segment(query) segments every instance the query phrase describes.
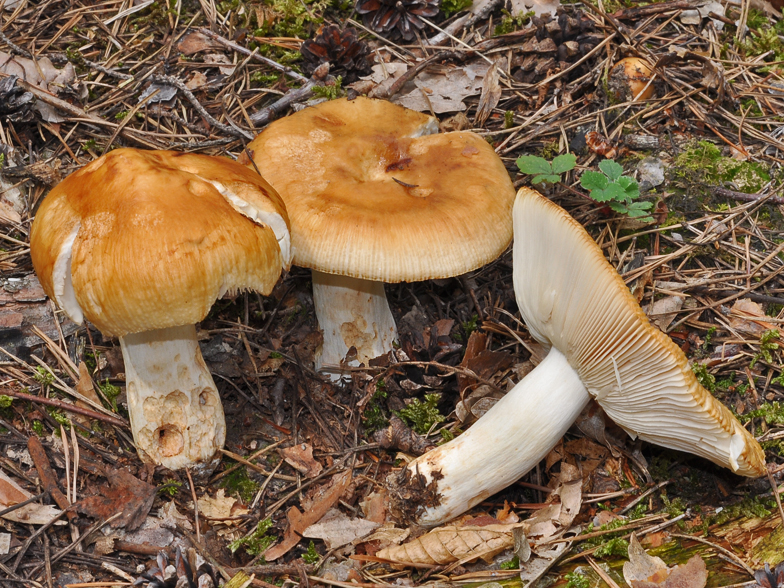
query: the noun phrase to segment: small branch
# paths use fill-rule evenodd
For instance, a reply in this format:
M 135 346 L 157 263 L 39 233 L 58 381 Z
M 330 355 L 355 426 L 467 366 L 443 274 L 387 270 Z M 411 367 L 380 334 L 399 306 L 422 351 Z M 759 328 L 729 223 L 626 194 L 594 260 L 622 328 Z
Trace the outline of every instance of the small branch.
M 40 397 L 10 390 L 6 390 L 2 394 L 35 403 L 53 406 L 61 410 L 77 414 L 118 426 L 127 428 L 129 424 L 120 418 L 105 415 L 89 409 L 81 407 L 55 399 Z
M 300 88 L 288 92 L 274 103 L 262 109 L 250 116 L 251 122 L 258 127 L 266 125 L 294 103 L 311 98 L 314 86 L 322 86 L 327 82 L 334 81 L 334 78 L 328 75 L 329 69 L 329 63 L 323 63 L 314 72 L 312 77 Z
M 124 80 L 131 80 L 136 79 L 131 75 L 122 73 L 105 67 L 99 64 L 83 58 L 84 64 L 91 68 L 111 77 Z
M 716 196 L 734 199 L 739 201 L 748 202 L 753 202 L 764 199 L 768 202 L 774 204 L 784 204 L 784 197 L 770 196 L 769 198 L 762 194 L 749 194 L 735 191 L 720 187 L 712 187 L 711 189 Z
M 253 135 L 245 131 L 221 123 L 206 111 L 193 94 L 180 80 L 172 76 L 162 75 L 156 75 L 151 77 L 151 81 L 158 83 L 167 84 L 176 87 L 186 98 L 202 117 L 210 123 L 214 127 L 226 134 L 250 140 L 253 140 Z
M 441 32 L 428 39 L 429 45 L 439 45 L 447 41 L 451 35 L 455 35 L 461 30 L 465 28 L 469 28 L 479 21 L 483 20 L 501 4 L 503 0 L 489 0 L 475 13 L 469 13 L 457 19 L 449 25 Z
M 33 58 L 32 54 L 23 48 L 19 46 L 14 43 L 0 30 L 0 40 L 7 44 L 10 49 L 26 58 L 31 59 Z
M 230 41 L 213 32 L 206 28 L 199 28 L 198 31 L 228 48 L 244 55 L 248 56 L 277 70 L 292 78 L 302 82 L 306 82 L 309 80 L 306 77 L 296 72 L 291 68 L 278 63 L 270 59 L 260 55 Z

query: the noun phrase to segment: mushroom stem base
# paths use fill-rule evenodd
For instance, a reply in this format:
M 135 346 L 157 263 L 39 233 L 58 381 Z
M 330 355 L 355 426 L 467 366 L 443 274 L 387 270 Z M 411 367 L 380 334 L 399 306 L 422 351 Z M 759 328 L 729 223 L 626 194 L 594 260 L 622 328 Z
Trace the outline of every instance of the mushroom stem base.
M 131 428 L 138 452 L 143 461 L 165 466 L 170 469 L 195 468 L 197 474 L 208 474 L 217 464 L 216 454 L 225 441 L 226 428 L 223 410 L 217 389 L 201 355 L 194 324 L 128 335 L 120 338 L 125 367 L 128 403 Z
M 555 446 L 590 400 L 590 396 L 576 373 L 557 349 L 552 348 L 544 360 L 464 433 L 452 441 L 427 453 L 410 463 L 399 480 L 391 488 L 393 514 L 399 518 L 411 520 L 425 526 L 437 525 L 455 517 L 511 484 L 533 468 Z
M 393 343 L 397 338 L 397 330 L 386 297 L 383 283 L 379 282 L 323 273 L 312 270 L 314 308 L 323 336 L 321 352 L 316 357 L 316 369 L 329 368 L 336 378 L 340 378 L 339 367 L 352 346 L 356 348 L 356 360 L 350 361 L 348 365 L 368 364 L 369 360 L 393 350 Z

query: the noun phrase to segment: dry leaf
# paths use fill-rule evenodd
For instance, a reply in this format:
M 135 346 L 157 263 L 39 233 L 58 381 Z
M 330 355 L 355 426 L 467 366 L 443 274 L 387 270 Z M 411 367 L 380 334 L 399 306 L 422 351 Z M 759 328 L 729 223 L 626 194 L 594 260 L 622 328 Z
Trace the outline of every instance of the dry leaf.
M 280 451 L 285 461 L 295 469 L 300 472 L 308 478 L 312 478 L 318 476 L 324 467 L 313 458 L 313 448 L 310 444 L 302 443 L 291 447 L 285 448 Z
M 485 62 L 479 62 L 460 67 L 442 68 L 441 71 L 426 71 L 415 78 L 413 88 L 392 101 L 408 108 L 422 112 L 430 112 L 431 108 L 437 114 L 447 112 L 454 112 L 466 110 L 466 105 L 461 101 L 468 96 L 480 94 L 484 77 L 490 66 Z M 403 88 L 408 89 L 410 84 L 406 84 Z
M 707 570 L 703 560 L 699 555 L 695 555 L 685 564 L 669 568 L 662 559 L 648 554 L 642 547 L 633 533 L 628 550 L 630 561 L 624 564 L 623 569 L 624 580 L 633 588 L 704 588 L 707 581 Z
M 326 513 L 338 500 L 351 481 L 351 472 L 349 471 L 334 476 L 331 487 L 308 507 L 303 515 L 295 505 L 287 511 L 288 524 L 283 540 L 266 551 L 264 555 L 267 561 L 273 561 L 286 553 L 299 543 L 301 534 L 310 526 L 322 518 Z
M 761 306 L 755 302 L 749 299 L 741 299 L 736 301 L 730 309 L 730 318 L 729 323 L 732 328 L 742 334 L 754 336 L 758 336 L 767 330 L 776 329 L 775 325 L 764 320 L 768 318 Z
M 680 296 L 668 296 L 654 302 L 653 304 L 645 307 L 644 311 L 651 321 L 663 331 L 670 325 L 677 315 L 677 313 L 682 307 L 684 302 L 684 298 Z
M 203 33 L 195 30 L 193 30 L 183 36 L 177 45 L 177 50 L 184 55 L 189 56 L 199 52 L 209 50 L 213 51 L 222 49 L 224 47 L 219 43 L 211 39 Z
M 518 527 L 524 527 L 526 522 L 512 525 L 499 524 L 482 526 L 461 526 L 450 525 L 438 528 L 403 545 L 385 548 L 377 552 L 376 556 L 395 563 L 411 564 L 445 565 L 459 560 L 465 563 L 480 557 L 487 560 L 503 550 L 515 546 L 513 530 Z
M 15 522 L 42 525 L 48 523 L 62 512 L 54 506 L 32 503 L 2 516 L 3 518 Z M 0 511 L 20 503 L 34 496 L 25 490 L 4 473 L 0 469 Z M 62 524 L 66 524 L 63 520 Z
M 225 489 L 218 489 L 215 497 L 213 498 L 206 494 L 199 498 L 197 502 L 199 511 L 202 515 L 208 518 L 219 519 L 224 519 L 248 513 L 248 510 L 240 506 L 238 501 L 232 497 L 225 496 Z M 230 524 L 230 521 L 222 521 L 220 522 Z
M 221 54 L 204 54 L 204 63 L 209 64 L 219 65 L 219 71 L 224 75 L 228 76 L 234 73 L 236 66 L 225 54 L 219 53 Z
M 29 59 L 0 52 L 0 73 L 17 77 L 48 92 L 56 94 L 61 87 L 70 85 L 76 81 L 76 71 L 70 62 L 63 68 L 58 70 L 46 56 L 35 61 Z M 44 121 L 51 123 L 62 123 L 65 119 L 58 115 L 52 106 L 38 100 L 34 106 L 40 113 Z
M 501 87 L 499 81 L 499 63 L 495 62 L 487 72 L 484 78 L 480 97 L 475 116 L 474 123 L 474 127 L 482 127 L 500 100 L 501 94 Z M 505 59 L 502 63 L 505 64 Z
M 197 71 L 192 73 L 192 74 L 184 86 L 190 90 L 195 90 L 207 84 L 208 80 L 205 74 L 201 72 Z
M 343 546 L 364 537 L 379 527 L 378 523 L 358 518 L 351 518 L 333 507 L 318 523 L 311 525 L 303 531 L 303 537 L 322 539 L 329 550 Z

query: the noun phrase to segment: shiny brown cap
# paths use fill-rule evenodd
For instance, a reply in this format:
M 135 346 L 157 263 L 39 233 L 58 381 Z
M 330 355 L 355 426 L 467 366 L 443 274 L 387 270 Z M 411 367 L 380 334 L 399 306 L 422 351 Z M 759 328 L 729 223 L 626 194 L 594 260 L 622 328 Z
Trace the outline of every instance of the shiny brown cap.
M 453 276 L 478 268 L 497 257 L 508 246 L 512 236 L 511 211 L 515 193 L 507 170 L 488 142 L 470 132 L 434 134 L 439 129 L 434 118 L 381 100 L 358 98 L 334 100 L 306 109 L 269 125 L 248 147 L 257 168 L 283 198 L 292 221 L 292 242 L 295 264 L 329 273 L 385 282 L 412 281 Z
M 651 325 L 622 279 L 605 259 L 602 252 L 586 231 L 562 209 L 534 190 L 522 188 L 518 193 L 514 209 L 514 286 L 519 308 L 532 336 L 545 345 L 553 346 L 563 353 L 586 387 L 612 420 L 631 435 L 659 445 L 699 455 L 745 476 L 755 477 L 766 474 L 764 453 L 755 439 L 721 403 L 699 384 L 683 352 L 669 337 Z
M 84 316 L 106 334 L 116 336 L 194 323 L 204 318 L 215 300 L 227 292 L 246 289 L 269 293 L 278 279 L 288 249 L 287 214 L 276 192 L 259 175 L 229 159 L 182 153 L 117 149 L 70 175 L 50 192 L 37 212 L 31 231 L 31 256 L 43 288 L 78 323 Z

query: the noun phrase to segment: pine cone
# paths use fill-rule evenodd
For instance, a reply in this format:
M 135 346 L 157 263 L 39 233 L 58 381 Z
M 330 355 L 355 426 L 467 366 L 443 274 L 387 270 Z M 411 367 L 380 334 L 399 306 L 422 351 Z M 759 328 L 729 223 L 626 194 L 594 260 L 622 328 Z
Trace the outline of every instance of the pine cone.
M 175 565 L 170 564 L 168 558 L 164 552 L 158 552 L 156 566 L 145 572 L 134 582 L 134 586 L 141 586 L 145 588 L 215 588 L 217 584 L 214 573 L 211 566 L 203 560 L 197 562 L 198 557 L 193 549 L 190 550 L 190 557 L 184 557 L 179 546 L 175 554 Z
M 365 26 L 380 34 L 385 34 L 391 38 L 401 37 L 408 41 L 415 39 L 414 29 L 423 29 L 425 24 L 420 17 L 434 17 L 439 11 L 439 0 L 357 0 L 355 7 L 358 13 L 363 14 L 363 22 Z
M 356 80 L 359 75 L 366 75 L 371 73 L 371 67 L 368 61 L 369 49 L 363 41 L 359 40 L 355 29 L 351 28 L 342 29 L 335 25 L 322 26 L 315 37 L 303 43 L 300 50 L 304 60 L 303 69 L 308 75 L 312 75 L 318 66 L 326 62 L 330 63 L 330 74 L 342 76 L 344 82 L 350 83 Z

